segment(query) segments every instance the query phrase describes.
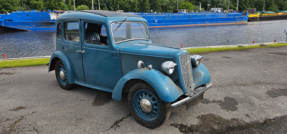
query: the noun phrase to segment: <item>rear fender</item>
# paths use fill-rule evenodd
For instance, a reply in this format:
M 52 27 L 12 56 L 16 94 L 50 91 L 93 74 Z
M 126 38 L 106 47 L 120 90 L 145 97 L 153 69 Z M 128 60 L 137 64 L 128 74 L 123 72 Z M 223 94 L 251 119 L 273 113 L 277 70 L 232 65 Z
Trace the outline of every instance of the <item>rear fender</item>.
M 154 88 L 154 89 L 162 101 L 167 102 L 172 102 L 179 98 L 183 93 L 182 89 L 175 84 L 170 78 L 159 71 L 154 69 L 136 69 L 128 73 L 120 79 L 114 89 L 112 94 L 112 98 L 115 100 L 120 101 L 122 97 L 122 93 L 124 85 L 130 80 L 137 79 L 144 81 Z
M 70 65 L 68 58 L 65 55 L 65 54 L 60 51 L 57 51 L 53 53 L 50 59 L 48 70 L 48 72 L 55 70 L 55 65 L 57 61 L 57 60 L 61 60 L 65 67 L 68 75 L 68 82 L 71 84 L 75 83 L 74 82 L 74 78 L 71 66 Z

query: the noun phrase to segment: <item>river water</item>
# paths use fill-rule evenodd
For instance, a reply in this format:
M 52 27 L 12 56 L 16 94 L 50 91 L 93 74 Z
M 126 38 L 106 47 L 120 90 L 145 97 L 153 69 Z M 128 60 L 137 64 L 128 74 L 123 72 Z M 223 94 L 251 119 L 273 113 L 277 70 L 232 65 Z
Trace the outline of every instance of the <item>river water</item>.
M 286 35 L 284 33 L 284 29 L 287 29 L 287 20 L 283 20 L 279 21 L 252 22 L 242 25 L 234 25 L 212 26 L 179 27 L 167 28 L 150 28 L 150 35 L 153 43 L 167 46 L 176 47 L 180 47 L 181 43 L 185 47 L 217 46 L 220 45 L 248 44 L 252 44 L 253 40 L 256 43 L 273 42 L 276 38 L 276 40 L 281 42 L 285 41 Z M 0 59 L 3 59 L 2 55 L 6 54 L 8 58 L 31 57 L 36 56 L 48 56 L 52 54 L 55 50 L 55 41 L 56 37 L 54 31 L 31 31 L 29 32 L 0 32 Z

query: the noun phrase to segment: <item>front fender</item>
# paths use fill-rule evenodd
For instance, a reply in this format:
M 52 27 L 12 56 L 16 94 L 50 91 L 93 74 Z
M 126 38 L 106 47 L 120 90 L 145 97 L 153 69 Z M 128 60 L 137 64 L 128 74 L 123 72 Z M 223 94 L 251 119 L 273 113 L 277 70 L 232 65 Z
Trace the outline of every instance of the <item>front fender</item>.
M 169 77 L 163 74 L 159 71 L 154 69 L 148 70 L 150 69 L 136 69 L 132 71 L 131 71 L 121 78 L 115 87 L 112 94 L 112 98 L 115 100 L 120 101 L 122 97 L 122 91 L 124 86 L 127 81 L 134 79 L 138 79 L 142 80 L 146 82 L 152 86 L 162 101 L 167 102 L 172 102 L 179 98 L 183 93 L 182 89 L 175 84 Z
M 68 58 L 65 55 L 65 54 L 60 51 L 57 51 L 53 53 L 50 59 L 49 63 L 48 72 L 49 72 L 55 69 L 55 67 L 54 67 L 57 60 L 60 59 L 64 65 L 66 69 L 68 76 L 68 82 L 71 84 L 75 83 L 74 82 L 74 78 L 71 66 L 70 65 Z
M 194 88 L 195 88 L 202 85 L 209 83 L 210 83 L 210 74 L 207 68 L 206 68 L 201 62 L 198 66 L 192 69 L 193 78 Z

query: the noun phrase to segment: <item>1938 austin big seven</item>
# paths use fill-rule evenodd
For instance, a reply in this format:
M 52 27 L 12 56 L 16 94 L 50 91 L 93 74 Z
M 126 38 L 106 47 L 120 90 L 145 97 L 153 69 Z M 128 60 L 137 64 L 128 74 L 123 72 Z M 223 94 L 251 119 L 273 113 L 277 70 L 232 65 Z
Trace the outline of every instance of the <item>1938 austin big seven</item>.
M 142 125 L 149 128 L 154 128 L 163 124 L 169 117 L 171 111 L 171 107 L 176 107 L 183 104 L 189 107 L 199 102 L 203 97 L 204 92 L 212 86 L 210 82 L 210 75 L 206 67 L 200 62 L 203 57 L 198 55 L 191 56 L 187 50 L 162 46 L 153 44 L 150 38 L 147 22 L 145 19 L 137 15 L 107 11 L 91 10 L 83 10 L 83 11 L 67 13 L 60 16 L 57 21 L 56 50 L 51 57 L 48 70 L 49 72 L 55 69 L 56 78 L 61 88 L 68 90 L 75 84 L 112 93 L 112 98 L 120 102 L 123 93 L 128 93 L 128 105 L 131 112 L 136 121 Z

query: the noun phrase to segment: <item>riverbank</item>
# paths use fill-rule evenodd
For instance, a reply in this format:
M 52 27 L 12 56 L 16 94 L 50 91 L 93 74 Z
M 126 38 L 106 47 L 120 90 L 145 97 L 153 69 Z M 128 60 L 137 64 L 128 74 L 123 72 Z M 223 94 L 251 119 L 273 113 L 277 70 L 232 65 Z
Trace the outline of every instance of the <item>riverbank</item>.
M 31 59 L 27 59 L 11 60 L 4 60 L 0 61 L 0 68 L 4 68 L 17 67 L 32 66 L 43 65 L 47 65 L 45 64 L 49 63 L 50 58 L 35 58 Z
M 287 46 L 287 43 L 278 43 L 274 44 L 266 44 L 248 45 L 242 45 L 224 46 L 214 46 L 210 47 L 194 48 L 184 48 L 190 52 L 188 53 L 194 54 L 210 52 L 222 51 L 241 50 L 259 48 L 278 47 L 280 47 Z M 33 57 L 32 59 L 14 59 L 0 60 L 0 68 L 4 68 L 19 67 L 30 66 L 45 65 L 48 63 L 49 63 L 50 58 L 37 58 Z
M 241 45 L 225 46 L 214 46 L 210 47 L 194 48 L 184 48 L 189 51 L 189 53 L 193 54 L 194 53 L 202 53 L 209 52 L 222 51 L 239 50 L 249 49 L 260 48 L 277 47 L 287 46 L 287 43 L 279 43 L 267 44 L 261 43 L 263 44 L 249 45 Z

